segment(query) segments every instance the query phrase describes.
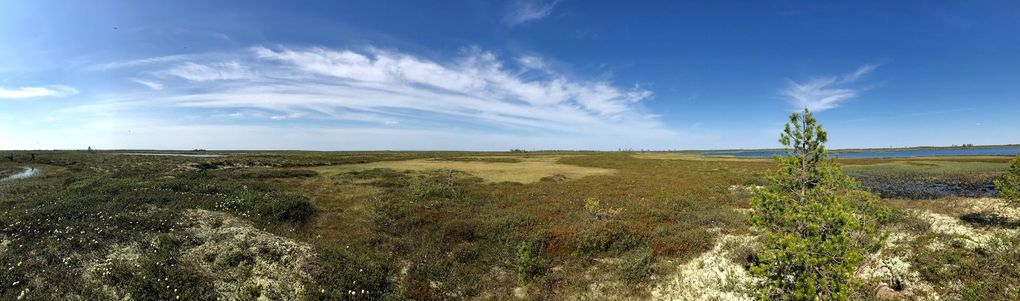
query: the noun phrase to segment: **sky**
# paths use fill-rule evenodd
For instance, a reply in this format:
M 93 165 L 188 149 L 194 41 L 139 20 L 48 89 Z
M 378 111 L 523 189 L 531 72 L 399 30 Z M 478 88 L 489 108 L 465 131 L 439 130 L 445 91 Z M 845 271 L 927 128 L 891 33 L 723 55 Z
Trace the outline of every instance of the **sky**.
M 0 149 L 211 149 L 394 150 L 506 150 L 511 149 L 646 150 L 774 148 L 789 113 L 809 107 L 829 133 L 829 148 L 897 147 L 931 145 L 1020 143 L 1020 1 L 535 1 L 43 1 L 0 1 Z

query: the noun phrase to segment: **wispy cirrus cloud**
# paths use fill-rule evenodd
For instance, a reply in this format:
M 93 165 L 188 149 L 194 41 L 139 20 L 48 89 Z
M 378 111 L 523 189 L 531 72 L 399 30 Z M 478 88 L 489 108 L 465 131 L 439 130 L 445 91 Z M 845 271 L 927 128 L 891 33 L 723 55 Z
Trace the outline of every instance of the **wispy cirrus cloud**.
M 33 87 L 26 87 L 10 88 L 0 87 L 0 99 L 19 99 L 43 97 L 64 97 L 78 94 L 78 90 L 64 85 L 49 85 L 51 86 Z
M 174 66 L 163 73 L 174 76 L 191 81 L 235 80 L 249 78 L 254 74 L 246 67 L 235 61 L 228 61 L 226 62 L 219 62 L 206 65 L 192 62 L 188 62 Z
M 513 2 L 509 12 L 503 17 L 503 22 L 509 26 L 514 27 L 529 22 L 544 18 L 550 15 L 559 1 L 557 0 L 552 1 L 540 0 L 520 0 Z
M 164 86 L 162 83 L 154 81 L 139 79 L 134 78 L 129 80 L 131 80 L 131 81 L 149 88 L 153 90 L 162 90 Z
M 429 59 L 402 51 L 371 48 L 357 50 L 316 47 L 267 47 L 257 46 L 225 55 L 195 56 L 193 60 L 152 63 L 132 69 L 142 81 L 157 83 L 164 89 L 147 94 L 123 95 L 122 100 L 87 104 L 77 108 L 78 112 L 136 109 L 140 112 L 151 112 L 153 106 L 187 109 L 189 113 L 204 112 L 230 123 L 248 121 L 270 126 L 308 122 L 340 128 L 382 129 L 447 133 L 449 137 L 501 135 L 523 137 L 546 137 L 532 141 L 564 141 L 562 147 L 611 149 L 659 140 L 663 148 L 680 140 L 678 134 L 663 127 L 655 115 L 646 113 L 641 103 L 653 96 L 652 92 L 638 86 L 621 86 L 604 79 L 582 79 L 554 69 L 542 58 L 534 55 L 508 60 L 500 59 L 496 54 L 476 48 L 465 48 L 457 55 L 443 59 Z M 598 142 L 591 145 L 570 145 L 569 141 Z
M 843 75 L 815 77 L 803 82 L 790 81 L 787 86 L 780 91 L 781 95 L 787 98 L 796 110 L 807 108 L 813 111 L 822 111 L 838 107 L 843 103 L 857 97 L 863 89 L 851 86 L 880 66 L 876 64 L 867 64 L 861 66 L 854 71 Z
M 196 59 L 200 56 L 187 54 L 182 54 L 180 55 L 171 55 L 136 59 L 110 62 L 90 65 L 84 68 L 85 70 L 102 71 L 127 68 L 142 67 L 147 65 L 166 64 L 164 63 L 179 62 Z

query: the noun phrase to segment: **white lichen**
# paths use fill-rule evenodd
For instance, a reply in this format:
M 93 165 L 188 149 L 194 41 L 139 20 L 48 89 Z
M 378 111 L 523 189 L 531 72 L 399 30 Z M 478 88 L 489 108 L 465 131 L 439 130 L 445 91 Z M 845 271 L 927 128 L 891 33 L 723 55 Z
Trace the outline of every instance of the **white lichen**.
M 190 210 L 187 215 L 196 223 L 187 233 L 204 242 L 184 252 L 183 258 L 196 264 L 201 269 L 215 276 L 214 286 L 224 300 L 254 297 L 259 300 L 285 300 L 300 299 L 304 297 L 305 289 L 303 283 L 307 283 L 311 277 L 308 272 L 314 257 L 313 249 L 309 245 L 274 235 L 256 228 L 248 222 L 224 213 L 201 210 Z
M 906 247 L 911 240 L 906 234 L 899 232 L 893 232 L 886 239 L 882 247 L 875 253 L 869 254 L 864 264 L 858 268 L 856 276 L 860 279 L 877 284 L 879 293 L 885 297 L 895 297 L 916 300 L 929 300 L 936 301 L 941 299 L 935 291 L 933 286 L 922 280 L 919 273 L 913 269 L 909 261 L 913 255 L 911 249 Z
M 131 300 L 131 294 L 109 284 L 105 282 L 105 277 L 109 275 L 114 269 L 114 265 L 139 266 L 139 262 L 142 257 L 142 252 L 137 245 L 115 245 L 110 248 L 110 252 L 105 256 L 97 261 L 88 262 L 84 267 L 82 277 L 85 282 L 92 284 L 92 286 L 98 288 L 98 292 L 102 294 L 108 300 Z
M 995 198 L 972 198 L 970 199 L 964 199 L 957 202 L 963 205 L 969 207 L 969 212 L 978 212 L 993 213 L 1001 217 L 1015 221 L 1020 219 L 1020 208 L 1011 206 L 1001 199 Z
M 748 288 L 758 281 L 747 272 L 744 267 L 730 259 L 730 253 L 734 247 L 745 245 L 753 241 L 753 237 L 745 235 L 725 235 L 719 238 L 713 249 L 690 261 L 678 266 L 675 274 L 666 277 L 665 281 L 655 286 L 651 293 L 653 299 L 658 300 L 752 300 L 746 292 Z
M 728 191 L 733 194 L 738 194 L 749 195 L 759 190 L 764 188 L 764 186 L 756 185 L 732 185 L 728 187 Z
M 306 298 L 304 285 L 312 279 L 308 272 L 313 264 L 314 254 L 311 246 L 258 229 L 249 222 L 225 213 L 202 210 L 190 210 L 185 213 L 189 226 L 184 231 L 192 243 L 183 247 L 178 257 L 184 263 L 194 266 L 214 279 L 213 286 L 222 300 L 299 300 Z M 108 300 L 124 300 L 133 299 L 129 291 L 108 283 L 108 276 L 117 266 L 142 268 L 141 264 L 146 255 L 144 249 L 156 250 L 160 247 L 154 241 L 112 246 L 107 254 L 98 260 L 87 262 L 84 267 L 83 280 L 96 288 Z
M 11 240 L 7 239 L 7 237 L 5 236 L 0 235 L 0 254 L 2 254 L 6 253 L 10 246 L 12 242 Z
M 1000 236 L 1014 234 L 1018 231 L 1011 229 L 1002 229 L 980 230 L 970 227 L 960 222 L 958 218 L 922 210 L 917 210 L 916 212 L 920 218 L 928 222 L 932 232 L 953 237 L 958 242 L 968 249 L 983 248 L 987 248 L 998 240 Z

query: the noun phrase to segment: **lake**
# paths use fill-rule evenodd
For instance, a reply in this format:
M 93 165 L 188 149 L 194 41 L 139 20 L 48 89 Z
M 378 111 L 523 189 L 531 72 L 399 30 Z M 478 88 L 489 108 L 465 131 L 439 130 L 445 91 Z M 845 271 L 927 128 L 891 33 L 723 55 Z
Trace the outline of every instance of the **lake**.
M 883 150 L 869 151 L 859 151 L 845 152 L 831 151 L 830 154 L 840 158 L 897 158 L 916 157 L 939 156 L 1011 156 L 1015 155 L 1020 151 L 1020 147 L 1011 146 L 1009 147 L 983 148 L 929 149 L 897 150 L 881 151 Z M 770 157 L 777 154 L 782 155 L 784 151 L 731 151 L 729 152 L 705 152 L 704 155 L 709 156 L 761 157 Z

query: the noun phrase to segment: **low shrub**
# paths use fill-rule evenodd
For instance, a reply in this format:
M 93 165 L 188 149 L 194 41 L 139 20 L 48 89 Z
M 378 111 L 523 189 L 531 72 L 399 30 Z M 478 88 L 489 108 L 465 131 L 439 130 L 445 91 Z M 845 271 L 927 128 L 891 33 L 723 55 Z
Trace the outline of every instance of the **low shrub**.
M 635 284 L 647 282 L 653 273 L 653 264 L 655 260 L 654 254 L 650 248 L 641 248 L 625 256 L 622 261 L 617 272 L 620 275 L 621 279 L 630 284 Z
M 449 199 L 457 196 L 457 192 L 450 184 L 444 183 L 437 183 L 428 179 L 418 178 L 412 178 L 408 187 L 408 193 L 410 198 L 417 200 L 424 200 L 441 198 L 442 199 Z
M 617 221 L 596 221 L 586 226 L 583 230 L 576 234 L 576 252 L 582 255 L 590 256 L 613 255 L 618 255 L 643 244 L 646 239 L 639 234 L 630 230 L 625 224 Z
M 370 254 L 370 252 L 352 252 L 348 250 L 337 250 L 327 249 L 321 251 L 314 273 L 314 282 L 308 290 L 310 300 L 398 300 L 396 285 L 391 279 L 394 269 L 387 260 L 369 257 L 363 254 Z
M 311 170 L 291 169 L 284 169 L 271 168 L 267 169 L 253 169 L 241 171 L 236 173 L 235 176 L 239 178 L 258 179 L 281 178 L 306 178 L 318 176 L 317 172 Z
M 705 229 L 689 229 L 673 232 L 669 235 L 665 235 L 654 238 L 650 241 L 650 248 L 654 256 L 661 256 L 678 258 L 683 259 L 692 258 L 697 255 L 710 250 L 713 246 L 715 235 L 709 232 Z
M 278 196 L 269 198 L 255 204 L 253 210 L 261 220 L 273 223 L 291 223 L 300 225 L 306 223 L 316 212 L 315 207 L 310 203 L 308 199 L 302 196 L 288 195 L 280 195 Z
M 542 252 L 545 247 L 548 238 L 544 236 L 536 236 L 528 240 L 519 242 L 516 247 L 512 264 L 517 272 L 518 282 L 523 284 L 536 277 L 543 275 L 548 269 L 546 261 L 541 258 Z

